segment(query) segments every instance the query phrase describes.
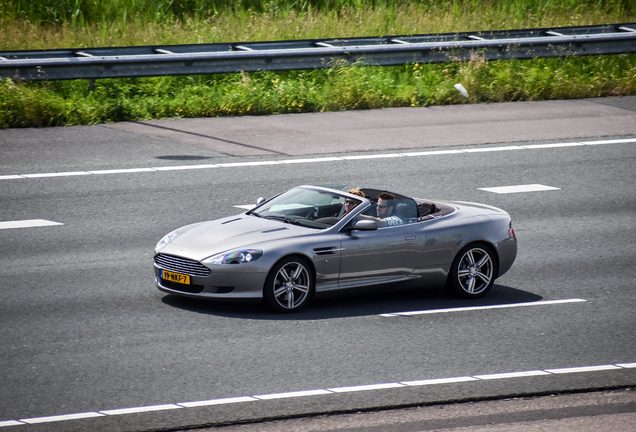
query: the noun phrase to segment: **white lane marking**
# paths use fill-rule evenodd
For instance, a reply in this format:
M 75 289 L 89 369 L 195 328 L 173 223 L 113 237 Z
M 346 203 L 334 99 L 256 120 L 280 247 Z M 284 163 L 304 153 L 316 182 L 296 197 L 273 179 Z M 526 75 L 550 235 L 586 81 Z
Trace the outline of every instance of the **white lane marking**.
M 537 184 L 530 184 L 528 185 L 505 186 L 501 187 L 479 188 L 477 189 L 481 190 L 491 192 L 499 194 L 518 193 L 528 192 L 543 191 L 556 190 L 560 190 L 560 188 L 549 186 Z
M 415 386 L 450 384 L 468 382 L 477 382 L 492 379 L 513 379 L 560 374 L 612 371 L 628 368 L 636 368 L 636 363 L 620 363 L 604 365 L 587 366 L 513 372 L 442 378 L 427 379 L 410 381 L 352 386 L 268 394 L 253 396 L 234 397 L 160 405 L 127 408 L 61 415 L 14 420 L 0 421 L 0 427 L 22 425 L 29 423 L 43 423 L 114 415 L 118 415 L 196 407 L 218 405 L 299 397 L 309 397 L 319 395 L 328 395 L 351 392 L 404 388 Z
M 54 226 L 63 225 L 63 223 L 57 222 L 41 219 L 33 219 L 31 220 L 24 220 L 8 221 L 0 222 L 0 229 L 7 229 L 26 228 L 37 227 Z
M 332 388 L 327 389 L 328 391 L 336 393 L 340 393 L 353 392 L 374 390 L 387 389 L 392 388 L 403 387 L 406 385 L 399 383 L 383 383 L 379 384 L 361 385 L 355 386 L 351 386 Z
M 553 374 L 562 374 L 573 373 L 588 372 L 608 370 L 621 369 L 619 366 L 611 365 L 600 365 L 598 366 L 589 366 L 568 368 L 546 369 L 546 372 Z
M 235 205 L 232 207 L 243 209 L 250 210 L 257 206 L 255 205 L 257 204 L 250 204 L 246 205 Z
M 532 376 L 549 375 L 549 372 L 544 371 L 540 370 L 533 371 L 529 371 L 506 373 L 502 373 L 479 375 L 475 375 L 474 377 L 481 380 L 503 379 Z
M 475 306 L 454 308 L 438 309 L 389 313 L 379 314 L 379 316 L 386 317 L 409 316 L 444 313 L 461 312 L 482 310 L 497 309 L 521 307 L 537 306 L 561 304 L 584 302 L 587 300 L 575 298 L 573 299 L 569 299 L 551 300 L 531 302 L 518 303 L 495 305 Z
M 68 172 L 50 173 L 32 174 L 28 174 L 24 175 L 24 177 L 29 178 L 36 178 L 55 177 L 78 176 L 89 175 L 92 173 L 85 171 L 79 171 L 75 172 Z
M 183 409 L 184 407 L 177 404 L 165 404 L 163 405 L 158 405 L 138 407 L 118 409 L 99 411 L 99 413 L 107 415 L 120 415 L 127 414 L 148 412 L 169 410 L 176 409 Z
M 215 399 L 202 401 L 185 402 L 176 404 L 186 408 L 206 406 L 219 405 L 223 405 L 228 404 L 246 402 L 255 401 L 259 400 L 254 397 L 244 396 L 246 397 L 235 397 Z
M 498 147 L 481 147 L 458 150 L 441 150 L 384 154 L 335 157 L 329 157 L 302 159 L 290 159 L 275 161 L 263 161 L 197 165 L 173 166 L 146 168 L 120 169 L 85 171 L 89 174 L 117 174 L 185 170 L 196 169 L 245 167 L 284 164 L 291 164 L 325 162 L 341 161 L 363 159 L 371 159 L 392 158 L 406 156 L 412 157 L 463 154 L 482 152 L 489 152 L 554 148 L 606 144 L 613 144 L 636 143 L 636 138 L 629 138 L 625 139 L 603 140 L 584 142 L 576 142 L 528 145 L 518 145 Z M 43 173 L 15 175 L 0 175 L 0 180 L 10 180 L 30 178 L 75 176 L 84 175 L 82 171 L 65 173 Z
M 80 413 L 63 415 L 43 417 L 23 419 L 20 420 L 20 422 L 30 424 L 47 423 L 61 421 L 73 420 L 106 416 L 97 412 L 87 412 L 85 413 Z
M 254 398 L 261 400 L 266 400 L 279 399 L 301 397 L 319 395 L 331 394 L 332 392 L 327 390 L 321 389 L 316 390 L 301 391 L 291 392 L 277 393 L 271 394 L 259 395 L 255 395 Z
M 25 423 L 13 420 L 9 420 L 11 421 L 0 421 L 0 427 L 11 426 L 24 425 Z
M 409 386 L 418 386 L 429 385 L 446 384 L 471 381 L 476 381 L 479 379 L 472 377 L 466 376 L 464 377 L 454 377 L 448 378 L 430 379 L 410 381 L 403 381 L 400 383 Z

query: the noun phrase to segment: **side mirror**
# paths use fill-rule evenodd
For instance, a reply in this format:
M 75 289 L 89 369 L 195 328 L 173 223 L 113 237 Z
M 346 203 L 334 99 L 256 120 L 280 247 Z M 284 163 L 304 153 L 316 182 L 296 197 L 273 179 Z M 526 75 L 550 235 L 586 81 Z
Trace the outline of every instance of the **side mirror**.
M 378 228 L 377 222 L 374 220 L 364 219 L 356 221 L 352 226 L 352 229 L 355 230 L 366 231 L 377 230 Z
M 259 197 L 256 202 L 256 204 L 257 206 L 261 204 L 264 200 L 264 198 L 263 197 Z

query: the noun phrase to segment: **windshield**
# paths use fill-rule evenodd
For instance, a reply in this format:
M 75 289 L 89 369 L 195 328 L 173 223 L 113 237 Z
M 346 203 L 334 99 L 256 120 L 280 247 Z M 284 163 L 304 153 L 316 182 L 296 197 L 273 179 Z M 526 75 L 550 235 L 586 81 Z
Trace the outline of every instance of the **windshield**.
M 329 227 L 338 222 L 345 214 L 345 199 L 359 204 L 361 200 L 348 198 L 334 191 L 327 191 L 302 188 L 295 188 L 268 201 L 258 208 L 247 213 L 256 216 L 271 219 L 281 220 L 283 222 L 306 226 L 312 228 L 321 229 Z

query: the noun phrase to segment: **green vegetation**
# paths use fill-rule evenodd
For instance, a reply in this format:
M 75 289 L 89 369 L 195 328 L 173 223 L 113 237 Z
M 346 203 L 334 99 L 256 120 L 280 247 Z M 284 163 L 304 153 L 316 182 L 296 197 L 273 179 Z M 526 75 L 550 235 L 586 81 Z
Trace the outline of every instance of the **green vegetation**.
M 329 70 L 243 73 L 201 76 L 98 80 L 92 92 L 86 80 L 33 83 L 0 82 L 0 128 L 91 124 L 116 121 L 205 116 L 252 115 L 395 107 L 593 97 L 636 94 L 636 54 L 622 55 L 487 62 L 477 58 L 469 62 L 409 65 L 394 67 L 337 66 Z M 413 1 L 379 0 L 185 0 L 174 2 L 159 0 L 112 0 L 94 1 L 72 0 L 0 0 L 0 51 L 76 47 L 226 42 L 410 34 L 598 24 L 636 21 L 636 2 L 629 0 L 429 0 Z M 468 99 L 461 96 L 452 86 L 461 82 L 469 93 Z

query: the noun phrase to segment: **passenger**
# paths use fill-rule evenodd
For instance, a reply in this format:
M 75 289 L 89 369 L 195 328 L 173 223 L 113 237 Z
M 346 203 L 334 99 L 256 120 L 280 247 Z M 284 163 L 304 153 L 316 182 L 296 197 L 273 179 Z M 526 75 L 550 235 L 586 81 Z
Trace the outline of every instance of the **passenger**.
M 345 200 L 345 211 L 343 215 L 343 216 L 347 214 L 355 208 L 360 202 L 353 199 L 347 198 Z M 347 192 L 364 198 L 365 197 L 364 193 L 357 188 L 356 189 L 352 189 Z
M 375 217 L 363 215 L 361 217 L 374 220 L 376 221 L 379 227 L 403 225 L 404 221 L 394 214 L 394 204 L 395 196 L 387 192 L 383 192 L 378 196 L 377 209 L 377 218 Z

